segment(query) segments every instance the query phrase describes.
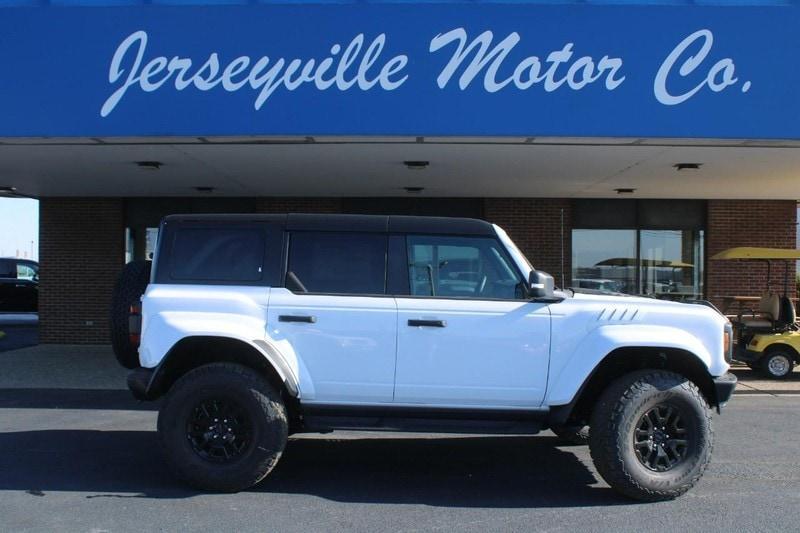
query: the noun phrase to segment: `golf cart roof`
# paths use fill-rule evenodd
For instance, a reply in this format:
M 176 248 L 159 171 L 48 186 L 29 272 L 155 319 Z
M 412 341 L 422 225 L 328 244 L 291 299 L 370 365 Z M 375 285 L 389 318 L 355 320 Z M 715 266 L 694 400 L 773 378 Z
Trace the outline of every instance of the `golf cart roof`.
M 672 268 L 693 268 L 694 265 L 678 261 L 664 260 L 643 259 L 639 260 L 635 258 L 612 258 L 601 261 L 595 264 L 595 266 L 636 266 L 640 265 L 649 267 Z
M 769 248 L 751 247 L 735 247 L 720 252 L 711 257 L 712 260 L 731 260 L 740 259 L 763 260 L 800 260 L 800 250 L 792 249 Z

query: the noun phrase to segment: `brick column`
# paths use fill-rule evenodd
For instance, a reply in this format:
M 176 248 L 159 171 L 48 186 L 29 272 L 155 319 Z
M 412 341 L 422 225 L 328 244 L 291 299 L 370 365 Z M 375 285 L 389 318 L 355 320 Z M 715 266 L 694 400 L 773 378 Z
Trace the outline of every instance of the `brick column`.
M 489 221 L 503 227 L 531 262 L 536 269 L 547 272 L 555 278 L 557 286 L 569 286 L 571 278 L 571 202 L 566 199 L 526 198 L 486 198 L 484 205 L 484 217 Z M 563 244 L 562 241 L 562 214 L 563 216 Z M 562 283 L 562 256 L 564 279 Z
M 124 261 L 124 239 L 123 200 L 118 198 L 42 198 L 40 202 L 40 274 L 39 297 L 40 343 L 104 344 L 109 342 L 109 306 L 114 283 Z
M 796 245 L 796 221 L 797 203 L 792 200 L 771 201 L 765 200 L 710 200 L 708 204 L 707 237 L 706 252 L 708 258 L 728 248 L 743 246 L 785 248 L 794 249 Z M 765 290 L 767 269 L 764 263 L 752 261 L 723 261 L 707 260 L 706 295 L 716 306 L 722 303 L 718 296 L 734 295 L 758 296 Z M 782 293 L 785 262 L 774 262 L 772 272 L 772 287 Z M 789 296 L 795 296 L 795 264 L 790 262 Z
M 257 199 L 256 211 L 260 213 L 341 213 L 342 207 L 342 202 L 340 198 L 310 197 L 271 197 Z

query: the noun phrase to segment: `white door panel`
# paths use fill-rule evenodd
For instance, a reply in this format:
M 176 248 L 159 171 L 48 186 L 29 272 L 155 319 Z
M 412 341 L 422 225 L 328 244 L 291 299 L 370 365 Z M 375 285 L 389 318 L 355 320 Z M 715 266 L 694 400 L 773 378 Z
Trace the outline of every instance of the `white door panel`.
M 301 382 L 313 383 L 314 397 L 305 399 L 317 402 L 392 402 L 396 354 L 397 312 L 394 298 L 384 297 L 296 294 L 284 288 L 272 288 L 268 313 L 268 334 L 276 344 L 289 343 L 300 361 Z
M 537 406 L 541 404 L 546 389 L 550 338 L 550 314 L 545 304 L 523 301 L 504 301 L 422 298 L 398 298 L 398 354 L 395 391 L 395 402 L 458 405 L 504 406 Z M 430 325 L 410 326 L 409 320 L 435 321 Z M 443 321 L 443 328 L 434 322 Z

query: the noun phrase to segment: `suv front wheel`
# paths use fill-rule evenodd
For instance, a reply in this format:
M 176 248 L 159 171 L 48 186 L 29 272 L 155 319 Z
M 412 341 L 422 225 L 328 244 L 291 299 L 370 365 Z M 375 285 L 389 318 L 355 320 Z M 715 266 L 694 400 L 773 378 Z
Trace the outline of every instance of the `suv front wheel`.
M 601 396 L 592 414 L 590 441 L 590 452 L 597 470 L 610 486 L 622 494 L 639 500 L 654 501 L 673 499 L 688 491 L 701 477 L 710 460 L 713 443 L 711 412 L 705 399 L 695 385 L 684 377 L 673 372 L 656 370 L 642 370 L 623 376 L 613 383 Z
M 214 363 L 194 369 L 179 379 L 170 390 L 158 415 L 158 436 L 169 463 L 180 477 L 196 488 L 226 492 L 234 492 L 246 489 L 258 483 L 272 470 L 283 452 L 288 436 L 287 414 L 278 392 L 256 372 L 244 366 L 225 363 Z

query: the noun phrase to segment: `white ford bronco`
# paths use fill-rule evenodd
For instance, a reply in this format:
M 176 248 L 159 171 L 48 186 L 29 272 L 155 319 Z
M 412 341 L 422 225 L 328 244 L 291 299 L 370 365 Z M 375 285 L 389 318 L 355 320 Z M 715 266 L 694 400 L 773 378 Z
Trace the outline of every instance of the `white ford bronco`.
M 536 271 L 501 228 L 480 220 L 425 217 L 290 214 L 169 216 L 162 221 L 153 263 L 129 263 L 116 286 L 112 319 L 115 353 L 122 364 L 135 368 L 127 382 L 136 399 L 162 399 L 157 427 L 165 455 L 178 475 L 197 488 L 236 492 L 260 482 L 275 466 L 291 434 L 343 429 L 508 434 L 531 434 L 549 428 L 562 437 L 587 441 L 598 472 L 613 488 L 630 497 L 649 501 L 675 498 L 691 488 L 704 472 L 712 453 L 712 408 L 720 409 L 731 397 L 737 379 L 728 372 L 731 353 L 731 326 L 711 305 L 665 302 L 652 299 L 554 289 L 552 276 Z

